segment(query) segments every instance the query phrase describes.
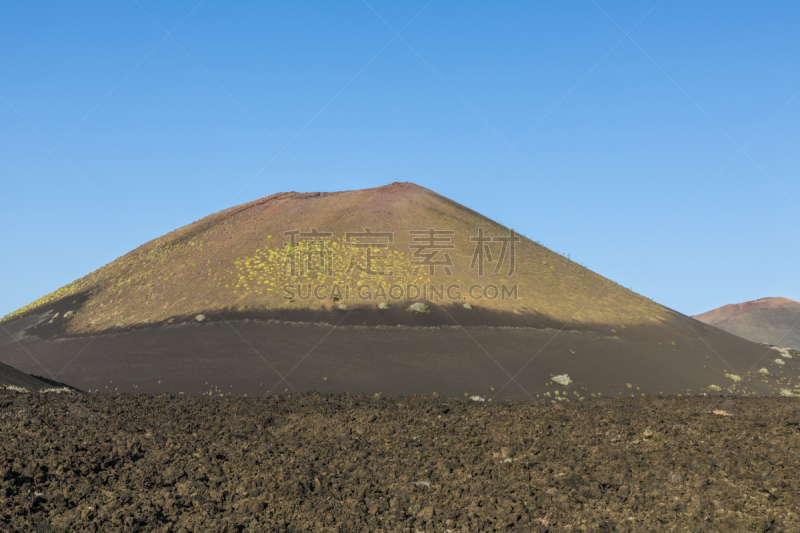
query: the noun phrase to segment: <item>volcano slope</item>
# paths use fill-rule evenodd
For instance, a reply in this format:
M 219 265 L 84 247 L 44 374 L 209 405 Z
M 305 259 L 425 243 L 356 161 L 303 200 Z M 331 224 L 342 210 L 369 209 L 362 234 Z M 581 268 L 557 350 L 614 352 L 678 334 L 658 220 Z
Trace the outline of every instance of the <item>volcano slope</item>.
M 222 211 L 147 243 L 107 265 L 5 317 L 0 324 L 9 337 L 0 348 L 0 360 L 27 373 L 46 368 L 48 376 L 87 391 L 255 395 L 312 390 L 328 393 L 432 394 L 562 402 L 596 396 L 636 396 L 646 394 L 794 394 L 800 358 L 776 357 L 769 349 L 667 309 L 430 190 L 408 183 L 396 183 L 382 187 L 335 193 L 282 193 Z
M 693 317 L 700 321 L 752 341 L 776 346 L 800 350 L 800 302 L 785 298 L 771 297 L 737 304 L 730 304 Z
M 30 391 L 37 392 L 49 388 L 49 384 L 30 375 L 21 372 L 7 365 L 0 363 L 0 389 L 18 389 L 22 391 Z

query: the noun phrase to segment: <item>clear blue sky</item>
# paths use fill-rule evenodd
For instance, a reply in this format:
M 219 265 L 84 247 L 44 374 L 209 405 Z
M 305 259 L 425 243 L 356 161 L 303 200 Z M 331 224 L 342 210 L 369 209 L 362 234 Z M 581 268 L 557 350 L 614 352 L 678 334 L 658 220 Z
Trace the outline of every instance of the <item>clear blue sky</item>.
M 98 268 L 151 239 L 224 208 L 281 191 L 338 191 L 410 180 L 452 198 L 665 305 L 691 315 L 725 304 L 776 295 L 800 300 L 800 223 L 800 2 L 597 1 L 551 2 L 360 1 L 285 3 L 198 1 L 167 3 L 143 0 L 104 2 L 0 2 L 0 266 L 0 316 Z

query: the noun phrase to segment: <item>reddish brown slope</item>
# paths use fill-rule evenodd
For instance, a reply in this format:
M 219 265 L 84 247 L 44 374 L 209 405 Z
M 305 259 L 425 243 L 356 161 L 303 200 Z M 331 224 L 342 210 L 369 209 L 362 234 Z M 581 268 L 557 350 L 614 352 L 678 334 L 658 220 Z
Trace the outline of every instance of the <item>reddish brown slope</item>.
M 800 303 L 790 299 L 781 297 L 768 297 L 760 299 L 736 304 L 729 304 L 701 314 L 692 317 L 705 323 L 713 325 L 721 321 L 729 319 L 741 314 L 763 309 L 781 309 L 788 308 L 800 309 Z
M 7 316 L 8 320 L 62 300 L 61 314 L 72 312 L 66 329 L 69 334 L 96 332 L 190 318 L 200 313 L 213 317 L 217 312 L 232 310 L 275 317 L 292 317 L 303 311 L 314 313 L 332 311 L 343 302 L 334 300 L 332 290 L 319 293 L 328 299 L 307 298 L 284 291 L 285 286 L 349 286 L 354 290 L 348 306 L 375 309 L 382 300 L 395 307 L 408 308 L 405 298 L 395 301 L 378 293 L 378 285 L 455 287 L 459 288 L 437 302 L 460 307 L 466 301 L 479 308 L 517 317 L 549 318 L 558 322 L 574 319 L 579 323 L 624 325 L 650 320 L 664 313 L 663 307 L 521 236 L 515 247 L 514 273 L 508 275 L 511 264 L 510 247 L 498 274 L 493 273 L 502 253 L 502 242 L 487 242 L 495 264 L 486 263 L 484 275 L 471 268 L 476 243 L 471 240 L 483 228 L 485 237 L 508 237 L 510 230 L 465 207 L 427 189 L 408 183 L 396 183 L 382 187 L 335 193 L 282 193 L 219 212 L 154 240 L 73 283 Z M 332 266 L 330 272 L 293 273 L 285 265 L 287 250 L 285 232 L 296 230 L 309 233 L 313 229 L 332 234 L 323 242 Z M 389 256 L 376 265 L 394 273 L 390 276 L 373 276 L 354 270 L 346 272 L 354 253 L 363 267 L 367 251 L 353 248 L 346 240 L 346 232 L 364 232 L 366 227 L 375 232 L 392 232 L 394 241 L 379 252 Z M 449 276 L 441 266 L 432 275 L 426 266 L 416 273 L 411 231 L 432 229 L 454 232 L 449 237 L 452 248 L 442 250 L 433 260 L 440 260 L 448 253 L 452 263 Z M 467 288 L 492 285 L 516 290 L 517 298 L 472 298 Z M 367 284 L 373 292 L 366 298 L 356 297 L 356 288 Z
M 787 298 L 770 297 L 743 303 L 727 305 L 694 317 L 698 320 L 751 341 L 776 346 L 800 350 L 800 303 Z

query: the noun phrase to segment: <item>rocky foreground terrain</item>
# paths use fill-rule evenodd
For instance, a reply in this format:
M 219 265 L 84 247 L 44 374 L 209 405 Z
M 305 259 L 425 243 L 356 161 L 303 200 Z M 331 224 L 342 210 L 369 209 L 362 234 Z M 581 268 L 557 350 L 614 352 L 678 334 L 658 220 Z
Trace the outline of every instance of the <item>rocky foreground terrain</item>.
M 494 403 L 423 396 L 391 398 L 309 394 L 260 398 L 65 394 L 28 394 L 0 390 L 0 531 L 206 532 L 319 532 L 638 531 L 800 531 L 800 401 L 790 398 L 686 397 L 590 400 L 554 405 L 547 403 Z

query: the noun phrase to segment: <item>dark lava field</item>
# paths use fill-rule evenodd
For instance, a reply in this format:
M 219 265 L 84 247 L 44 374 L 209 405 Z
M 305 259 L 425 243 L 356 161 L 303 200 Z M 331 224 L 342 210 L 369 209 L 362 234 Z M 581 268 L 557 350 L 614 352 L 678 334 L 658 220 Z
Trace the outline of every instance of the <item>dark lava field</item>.
M 790 398 L 685 397 L 585 400 L 564 405 L 524 402 L 491 403 L 426 396 L 392 397 L 304 394 L 255 398 L 85 394 L 26 394 L 0 390 L 0 531 L 38 532 L 401 532 L 568 531 L 579 532 L 738 531 L 800 531 L 800 401 Z

